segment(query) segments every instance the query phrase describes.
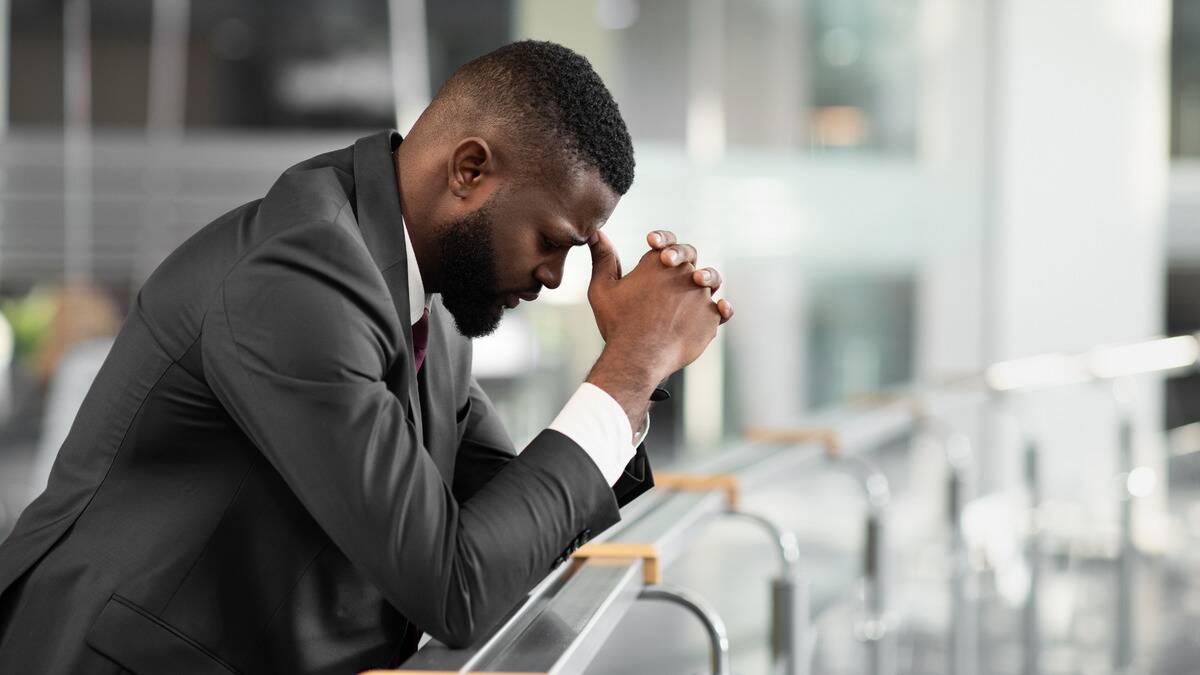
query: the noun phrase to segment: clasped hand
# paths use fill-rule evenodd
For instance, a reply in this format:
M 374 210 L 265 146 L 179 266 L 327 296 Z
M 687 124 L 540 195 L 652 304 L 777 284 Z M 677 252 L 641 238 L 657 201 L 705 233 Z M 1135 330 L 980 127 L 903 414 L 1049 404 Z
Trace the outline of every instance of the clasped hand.
M 711 267 L 698 268 L 696 247 L 679 243 L 672 231 L 656 230 L 647 234 L 648 249 L 631 272 L 623 275 L 619 259 L 610 239 L 602 232 L 597 232 L 589 242 L 594 267 L 588 297 L 607 351 L 617 350 L 627 364 L 644 372 L 656 382 L 696 360 L 715 336 L 717 328 L 734 316 L 732 305 L 725 299 L 714 301 L 712 296 L 722 285 L 721 273 Z

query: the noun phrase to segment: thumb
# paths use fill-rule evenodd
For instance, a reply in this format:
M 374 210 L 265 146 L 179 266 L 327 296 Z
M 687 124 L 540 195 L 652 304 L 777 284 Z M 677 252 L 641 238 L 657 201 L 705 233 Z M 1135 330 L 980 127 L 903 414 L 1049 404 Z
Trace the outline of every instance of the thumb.
M 600 284 L 611 285 L 621 278 L 622 274 L 619 258 L 611 239 L 604 233 L 598 230 L 588 242 L 593 265 L 591 283 L 593 285 Z

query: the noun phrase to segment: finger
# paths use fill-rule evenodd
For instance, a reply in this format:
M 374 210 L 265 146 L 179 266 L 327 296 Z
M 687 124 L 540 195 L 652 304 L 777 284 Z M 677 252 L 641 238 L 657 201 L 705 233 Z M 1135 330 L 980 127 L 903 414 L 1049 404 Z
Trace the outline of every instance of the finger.
M 619 258 L 611 239 L 601 231 L 597 231 L 588 242 L 592 260 L 592 284 L 601 283 L 610 284 L 620 279 L 622 275 Z
M 647 238 L 647 242 L 652 249 L 658 250 L 676 243 L 676 238 L 673 232 L 664 230 L 655 230 L 648 233 Z
M 717 309 L 721 316 L 721 324 L 728 322 L 733 317 L 734 311 L 732 306 L 727 299 L 723 298 L 717 301 Z
M 686 244 L 676 244 L 663 249 L 660 254 L 660 259 L 665 266 L 674 267 L 687 263 L 695 263 L 697 259 L 697 251 L 693 246 Z
M 720 289 L 722 279 L 718 271 L 710 267 L 706 267 L 693 272 L 692 276 L 693 280 L 696 285 L 709 288 L 714 293 Z

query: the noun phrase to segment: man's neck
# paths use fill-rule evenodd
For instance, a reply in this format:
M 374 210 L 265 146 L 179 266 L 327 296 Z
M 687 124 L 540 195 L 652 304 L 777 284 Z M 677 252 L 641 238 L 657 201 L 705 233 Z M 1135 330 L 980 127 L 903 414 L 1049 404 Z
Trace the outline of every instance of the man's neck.
M 406 144 L 402 142 L 392 153 L 397 180 L 397 186 L 400 197 L 400 209 L 406 230 L 407 242 L 417 262 L 426 293 L 436 292 L 436 270 L 431 262 L 435 259 L 430 240 L 422 213 L 416 207 L 417 201 L 415 197 L 418 187 L 416 178 L 419 174 L 418 169 L 405 151 Z M 403 176 L 407 176 L 411 179 L 406 182 Z

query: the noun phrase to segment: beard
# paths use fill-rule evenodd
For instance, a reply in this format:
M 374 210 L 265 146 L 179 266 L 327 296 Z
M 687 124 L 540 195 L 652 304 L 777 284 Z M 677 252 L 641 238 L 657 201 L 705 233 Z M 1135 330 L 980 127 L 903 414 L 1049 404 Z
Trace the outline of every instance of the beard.
M 498 327 L 504 309 L 499 300 L 496 259 L 492 236 L 493 226 L 491 214 L 486 204 L 479 209 L 443 226 L 438 236 L 444 274 L 442 294 L 443 305 L 452 316 L 459 332 L 470 339 L 491 334 Z

